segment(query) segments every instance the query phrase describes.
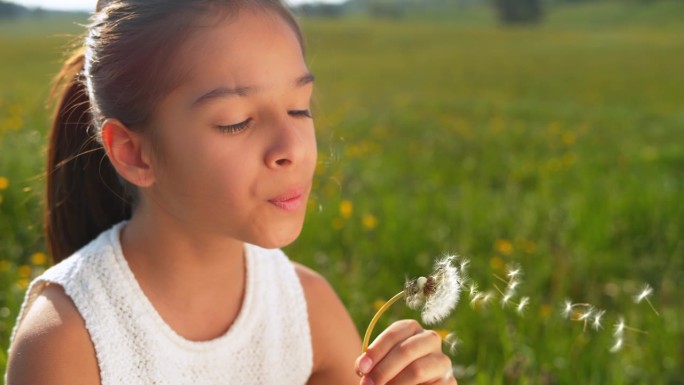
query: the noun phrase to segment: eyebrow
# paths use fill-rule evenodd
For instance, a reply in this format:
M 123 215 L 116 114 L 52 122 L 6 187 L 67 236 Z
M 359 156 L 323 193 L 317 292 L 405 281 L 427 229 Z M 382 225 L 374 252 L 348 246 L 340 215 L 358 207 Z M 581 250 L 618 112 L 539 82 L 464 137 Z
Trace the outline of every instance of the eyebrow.
M 223 98 L 238 97 L 244 97 L 259 90 L 259 88 L 254 86 L 240 86 L 232 88 L 226 87 L 218 87 L 204 94 L 195 100 L 191 106 L 195 107 L 205 103 L 210 100 Z M 308 73 L 297 78 L 293 83 L 294 88 L 302 87 L 315 81 L 315 75 Z

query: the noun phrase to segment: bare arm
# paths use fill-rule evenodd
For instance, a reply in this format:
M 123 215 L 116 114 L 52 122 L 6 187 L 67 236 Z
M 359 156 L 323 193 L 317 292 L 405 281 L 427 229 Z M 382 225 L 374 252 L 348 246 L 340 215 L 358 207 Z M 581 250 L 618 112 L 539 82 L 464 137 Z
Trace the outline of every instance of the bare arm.
M 314 362 L 313 372 L 308 384 L 312 385 L 323 384 L 327 385 L 348 384 L 359 384 L 359 379 L 354 370 L 354 363 L 361 350 L 361 343 L 360 338 L 348 313 L 331 286 L 323 277 L 308 268 L 295 264 L 296 270 L 303 287 L 307 301 L 313 346 Z
M 39 385 L 45 384 L 56 385 L 84 385 L 100 384 L 99 371 L 94 349 L 82 318 L 73 303 L 60 286 L 50 284 L 35 301 L 29 310 L 20 327 L 13 343 L 7 369 L 7 385 L 22 385 L 26 384 Z

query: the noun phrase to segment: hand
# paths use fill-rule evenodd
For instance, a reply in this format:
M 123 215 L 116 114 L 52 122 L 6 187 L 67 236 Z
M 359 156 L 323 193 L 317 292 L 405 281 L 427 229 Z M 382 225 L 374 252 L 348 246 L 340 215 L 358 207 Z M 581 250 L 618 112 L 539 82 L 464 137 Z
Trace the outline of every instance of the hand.
M 442 340 L 437 332 L 430 330 L 424 330 L 416 320 L 402 320 L 394 323 L 381 333 L 369 347 L 367 351 L 356 360 L 356 372 L 362 377 L 360 385 L 398 385 L 402 384 L 411 385 L 423 384 L 438 385 L 453 385 L 457 384 L 452 372 L 452 362 L 442 351 Z

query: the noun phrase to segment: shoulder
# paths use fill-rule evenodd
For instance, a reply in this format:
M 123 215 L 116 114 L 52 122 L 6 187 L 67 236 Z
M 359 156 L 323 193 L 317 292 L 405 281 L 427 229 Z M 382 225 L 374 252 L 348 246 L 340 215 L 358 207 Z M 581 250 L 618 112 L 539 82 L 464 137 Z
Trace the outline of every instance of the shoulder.
M 314 363 L 313 372 L 309 384 L 347 383 L 358 382 L 354 369 L 354 363 L 361 350 L 360 338 L 346 309 L 332 287 L 325 278 L 316 272 L 300 264 L 293 263 L 298 277 L 302 285 L 307 303 L 314 355 Z
M 100 384 L 98 367 L 94 348 L 91 342 L 83 320 L 74 304 L 59 285 L 49 284 L 33 301 L 17 330 L 11 347 L 7 371 L 7 385 L 38 384 Z

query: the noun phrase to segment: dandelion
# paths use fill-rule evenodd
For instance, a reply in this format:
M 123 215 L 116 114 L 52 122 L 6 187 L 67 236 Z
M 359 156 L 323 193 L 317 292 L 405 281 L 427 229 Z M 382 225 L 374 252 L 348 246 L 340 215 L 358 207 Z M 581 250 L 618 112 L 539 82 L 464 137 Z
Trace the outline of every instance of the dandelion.
M 404 298 L 407 306 L 415 311 L 422 307 L 421 318 L 425 324 L 434 324 L 444 319 L 454 308 L 458 302 L 462 285 L 461 278 L 458 270 L 454 265 L 455 256 L 446 256 L 435 263 L 433 274 L 426 277 L 420 277 L 406 282 L 403 290 L 390 299 L 380 308 L 372 319 L 365 334 L 363 344 L 363 351 L 367 351 L 372 331 L 380 316 L 392 305 L 400 299 Z
M 9 179 L 5 177 L 0 177 L 0 190 L 4 190 L 8 189 L 9 185 Z
M 35 252 L 37 253 L 32 254 L 30 259 L 32 264 L 38 266 L 44 265 L 47 261 L 47 256 L 45 253 L 39 252 Z
M 652 288 L 649 284 L 645 284 L 641 291 L 636 295 L 634 297 L 634 302 L 638 304 L 639 303 L 645 300 L 656 315 L 659 316 L 658 312 L 653 305 L 649 298 L 653 293 L 653 289 Z
M 513 243 L 506 239 L 499 239 L 495 241 L 495 247 L 496 251 L 502 254 L 506 255 L 510 255 L 513 251 Z
M 351 201 L 347 200 L 343 200 L 340 204 L 339 211 L 341 216 L 346 219 L 351 217 L 353 210 L 353 205 Z
M 377 217 L 371 214 L 367 214 L 363 216 L 362 221 L 363 227 L 368 230 L 371 230 L 377 227 L 378 221 Z

